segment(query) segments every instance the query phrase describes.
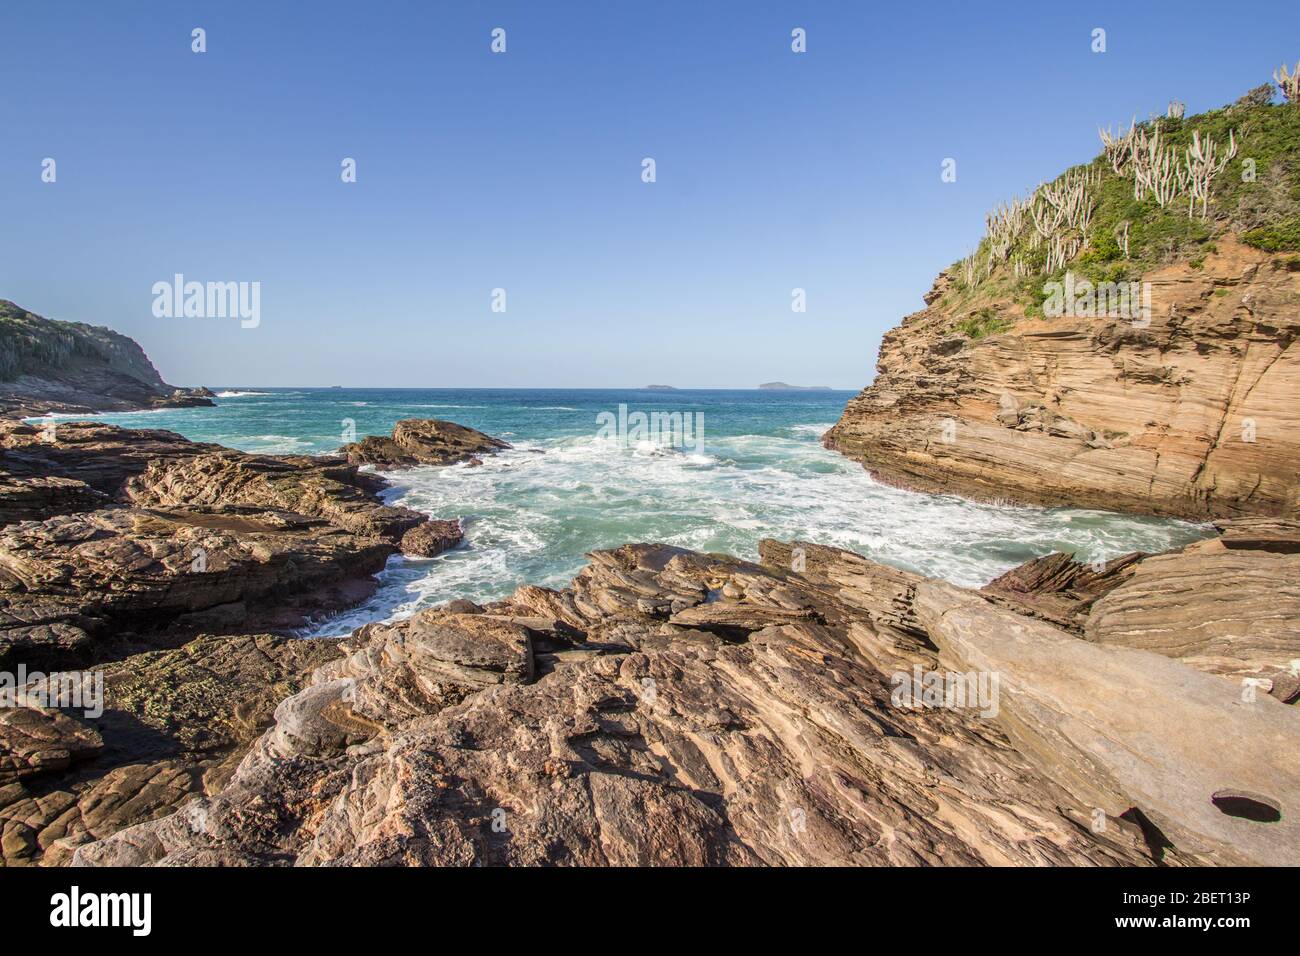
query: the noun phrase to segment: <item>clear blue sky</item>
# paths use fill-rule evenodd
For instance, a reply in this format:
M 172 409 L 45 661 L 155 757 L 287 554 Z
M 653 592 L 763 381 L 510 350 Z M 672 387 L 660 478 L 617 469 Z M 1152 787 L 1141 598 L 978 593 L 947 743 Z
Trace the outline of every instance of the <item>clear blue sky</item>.
M 179 384 L 466 386 L 749 386 L 772 379 L 855 388 L 870 380 L 881 334 L 919 306 L 936 273 L 975 246 L 988 208 L 1097 153 L 1096 126 L 1151 114 L 1178 96 L 1195 112 L 1227 103 L 1300 56 L 1295 3 L 1064 3 L 652 2 L 323 2 L 298 5 L 264 2 L 9 2 L 0 7 L 0 217 L 0 296 L 51 317 L 108 325 L 139 340 L 169 381 Z M 243 330 L 235 320 L 154 318 L 150 286 L 180 271 L 189 279 L 261 282 L 262 326 Z M 507 29 L 508 53 L 491 54 L 489 31 Z M 342 157 L 357 158 L 358 183 L 340 182 Z M 790 52 L 791 28 L 807 29 L 808 53 Z M 808 312 L 790 312 L 791 288 L 807 289 Z M 489 311 L 492 288 L 507 289 L 508 312 Z M 1092 28 L 1107 29 L 1107 53 L 1090 52 Z M 958 182 L 940 182 L 943 158 L 957 158 Z M 190 31 L 206 28 L 208 52 L 192 54 Z M 641 158 L 656 159 L 658 182 L 641 182 Z M 57 159 L 57 183 L 40 182 L 43 158 Z

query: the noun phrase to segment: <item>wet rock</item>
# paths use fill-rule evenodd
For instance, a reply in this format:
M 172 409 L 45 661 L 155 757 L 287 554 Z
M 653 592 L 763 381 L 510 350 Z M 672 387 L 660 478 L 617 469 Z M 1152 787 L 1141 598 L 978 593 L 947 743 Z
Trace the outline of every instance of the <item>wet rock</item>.
M 510 448 L 509 444 L 478 431 L 449 421 L 433 419 L 406 419 L 396 423 L 391 437 L 369 436 L 358 442 L 345 446 L 341 451 L 349 461 L 358 464 L 371 464 L 383 470 L 388 470 L 426 465 L 447 465 L 463 462 L 481 464 L 479 456 Z
M 464 538 L 459 522 L 454 520 L 430 520 L 411 529 L 404 534 L 400 542 L 400 549 L 404 554 L 420 557 L 433 557 L 456 546 Z

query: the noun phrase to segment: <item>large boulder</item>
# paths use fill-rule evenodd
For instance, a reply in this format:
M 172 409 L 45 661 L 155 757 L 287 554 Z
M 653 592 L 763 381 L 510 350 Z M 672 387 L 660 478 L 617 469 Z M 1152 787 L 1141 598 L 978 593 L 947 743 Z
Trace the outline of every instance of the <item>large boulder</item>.
M 384 470 L 388 470 L 426 465 L 446 465 L 477 461 L 479 457 L 512 447 L 507 443 L 471 428 L 449 421 L 433 419 L 405 419 L 396 423 L 391 437 L 369 436 L 356 443 L 345 445 L 340 451 L 352 463 L 373 465 Z

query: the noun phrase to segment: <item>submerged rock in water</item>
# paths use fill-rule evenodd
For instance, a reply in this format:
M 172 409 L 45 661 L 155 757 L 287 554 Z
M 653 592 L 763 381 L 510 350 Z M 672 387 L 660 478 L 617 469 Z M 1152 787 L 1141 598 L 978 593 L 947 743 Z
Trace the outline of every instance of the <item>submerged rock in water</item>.
M 400 542 L 401 550 L 406 555 L 420 557 L 433 557 L 456 546 L 463 539 L 463 533 L 459 522 L 454 520 L 430 520 L 415 527 L 405 533 Z

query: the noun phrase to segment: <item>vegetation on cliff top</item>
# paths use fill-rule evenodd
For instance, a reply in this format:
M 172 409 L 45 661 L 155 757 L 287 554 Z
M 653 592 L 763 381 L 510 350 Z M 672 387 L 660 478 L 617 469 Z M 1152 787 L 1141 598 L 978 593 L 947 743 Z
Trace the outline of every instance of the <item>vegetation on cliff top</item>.
M 957 316 L 952 327 L 974 338 L 1006 330 L 1011 322 L 991 319 L 990 303 L 1016 302 L 1028 316 L 1041 315 L 1046 283 L 1061 280 L 1067 270 L 1094 283 L 1135 281 L 1156 266 L 1184 260 L 1196 268 L 1223 234 L 1233 233 L 1246 243 L 1271 252 L 1300 251 L 1300 94 L 1292 74 L 1285 71 L 1275 76 L 1282 103 L 1274 105 L 1275 88 L 1264 84 L 1224 108 L 1185 118 L 1182 103 L 1171 103 L 1165 114 L 1114 132 L 1102 131 L 1103 153 L 987 216 L 988 231 L 973 254 L 954 264 L 949 273 L 954 280 L 939 303 Z

